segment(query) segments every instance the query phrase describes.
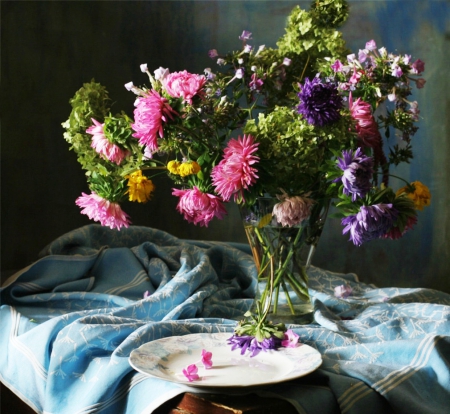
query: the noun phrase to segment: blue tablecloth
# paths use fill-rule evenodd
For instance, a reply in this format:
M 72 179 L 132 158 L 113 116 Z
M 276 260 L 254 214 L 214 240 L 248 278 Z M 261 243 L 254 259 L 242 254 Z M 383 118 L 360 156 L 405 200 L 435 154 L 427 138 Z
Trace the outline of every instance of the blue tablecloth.
M 232 332 L 238 318 L 250 307 L 256 286 L 256 271 L 246 246 L 215 242 L 184 241 L 158 230 L 142 227 L 130 227 L 119 232 L 95 225 L 90 225 L 61 236 L 47 247 L 39 260 L 11 277 L 1 289 L 0 326 L 0 380 L 39 413 L 149 413 L 172 397 L 190 388 L 148 377 L 132 369 L 128 361 L 130 351 L 149 341 L 168 336 L 204 332 Z M 338 274 L 312 267 L 309 272 L 311 293 L 315 309 L 315 323 L 303 326 L 291 325 L 301 341 L 318 349 L 323 357 L 323 364 L 316 372 L 299 379 L 253 391 L 263 396 L 276 396 L 289 400 L 300 413 L 429 413 L 444 414 L 450 405 L 450 295 L 439 291 L 422 289 L 379 288 L 361 283 L 354 274 Z M 334 288 L 345 283 L 352 287 L 353 294 L 344 300 L 335 297 Z

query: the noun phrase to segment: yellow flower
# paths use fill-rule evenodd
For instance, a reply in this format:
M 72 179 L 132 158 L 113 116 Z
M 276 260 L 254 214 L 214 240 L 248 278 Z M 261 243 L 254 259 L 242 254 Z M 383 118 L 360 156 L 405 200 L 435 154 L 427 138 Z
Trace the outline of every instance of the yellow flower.
M 155 187 L 151 180 L 146 177 L 147 176 L 142 175 L 142 171 L 138 170 L 131 174 L 124 177 L 128 180 L 128 187 L 129 201 L 136 201 L 140 203 L 145 203 L 150 200 L 151 194 L 154 191 Z
M 414 205 L 417 210 L 423 210 L 423 208 L 430 205 L 431 201 L 431 194 L 427 186 L 418 181 L 414 181 L 408 186 L 403 187 L 398 190 L 396 194 L 398 196 L 404 193 L 412 200 L 414 201 Z
M 196 174 L 201 170 L 199 165 L 197 162 L 193 161 L 188 161 L 190 162 L 185 162 L 181 164 L 178 168 L 178 174 L 182 177 L 188 176 L 189 175 Z
M 169 161 L 169 162 L 167 165 L 167 169 L 168 169 L 170 173 L 177 175 L 179 174 L 178 169 L 181 163 L 175 160 L 171 160 L 173 161 Z

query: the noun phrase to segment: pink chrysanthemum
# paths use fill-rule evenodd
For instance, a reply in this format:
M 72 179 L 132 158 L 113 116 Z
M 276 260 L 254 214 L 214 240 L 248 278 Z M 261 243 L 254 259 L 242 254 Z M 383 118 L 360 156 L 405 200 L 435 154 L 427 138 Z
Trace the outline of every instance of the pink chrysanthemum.
M 176 72 L 168 74 L 163 80 L 163 84 L 166 90 L 169 95 L 175 98 L 183 98 L 184 102 L 192 104 L 192 98 L 196 95 L 201 94 L 201 90 L 206 82 L 206 78 L 202 75 L 192 74 L 186 71 Z
M 356 130 L 359 138 L 365 146 L 372 148 L 379 144 L 380 136 L 377 124 L 372 114 L 371 105 L 359 98 L 354 103 L 351 93 L 349 99 L 349 107 L 352 117 L 357 121 Z
M 315 202 L 310 198 L 298 196 L 288 197 L 286 193 L 277 197 L 281 200 L 273 208 L 273 214 L 279 223 L 283 226 L 291 227 L 301 223 L 303 221 L 309 217 L 312 204 Z
M 244 135 L 244 138 L 231 139 L 225 149 L 223 158 L 218 165 L 213 168 L 211 175 L 213 184 L 217 193 L 222 197 L 224 201 L 229 201 L 233 193 L 235 202 L 240 196 L 244 201 L 244 191 L 254 184 L 258 178 L 257 169 L 251 166 L 259 161 L 259 157 L 253 155 L 257 150 L 259 144 L 254 142 L 254 138 L 250 135 Z
M 169 119 L 173 119 L 173 116 L 177 114 L 168 103 L 167 99 L 161 97 L 159 93 L 153 90 L 146 96 L 137 98 L 135 103 L 134 118 L 135 122 L 131 126 L 134 131 L 133 137 L 138 138 L 141 145 L 144 145 L 154 152 L 158 150 L 157 137 L 163 138 L 164 134 L 163 127 L 163 122 L 168 122 Z
M 122 149 L 118 146 L 110 142 L 105 135 L 103 129 L 104 125 L 93 118 L 91 118 L 94 125 L 86 129 L 86 133 L 93 135 L 92 140 L 91 147 L 95 149 L 97 153 L 102 155 L 110 161 L 120 165 L 123 160 L 129 155 L 129 151 Z
M 221 199 L 214 195 L 202 192 L 196 186 L 192 189 L 180 190 L 174 188 L 172 194 L 180 198 L 176 209 L 182 214 L 187 221 L 207 227 L 209 222 L 215 217 L 222 219 L 227 213 L 225 208 Z
M 104 226 L 108 226 L 112 229 L 116 227 L 119 231 L 122 227 L 129 227 L 130 222 L 129 220 L 129 216 L 123 211 L 118 203 L 111 202 L 101 197 L 94 192 L 89 195 L 84 193 L 79 197 L 77 198 L 76 203 L 82 209 L 81 213 L 87 215 L 92 220 L 100 222 Z

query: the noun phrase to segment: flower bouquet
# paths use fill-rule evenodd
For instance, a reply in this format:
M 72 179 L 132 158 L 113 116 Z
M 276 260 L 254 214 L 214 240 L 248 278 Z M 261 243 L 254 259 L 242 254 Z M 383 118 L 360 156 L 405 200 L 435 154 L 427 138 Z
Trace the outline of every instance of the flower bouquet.
M 133 118 L 123 112 L 112 115 L 106 88 L 95 81 L 84 84 L 71 100 L 72 112 L 64 125 L 66 138 L 86 173 L 90 194 L 83 193 L 75 202 L 89 218 L 115 229 L 129 226 L 130 218 L 121 207 L 124 201 L 147 203 L 155 191 L 154 181 L 159 174 L 166 174 L 174 181 L 173 195 L 178 198 L 177 210 L 188 222 L 205 227 L 213 219 L 223 219 L 226 214 L 225 203 L 236 202 L 241 208 L 243 221 L 255 258 L 260 281 L 265 283 L 254 309 L 237 328 L 235 335 L 257 337 L 259 344 L 265 338 L 284 337 L 285 324 L 268 322 L 277 312 L 277 306 L 296 312 L 296 301 L 309 302 L 306 272 L 312 249 L 317 245 L 330 202 L 342 220 L 343 231 L 355 245 L 382 238 L 398 239 L 417 223 L 417 211 L 430 203 L 430 194 L 426 186 L 416 181 L 396 190 L 389 185 L 390 168 L 412 160 L 412 138 L 417 130 L 419 111 L 417 102 L 409 100 L 413 88 L 423 88 L 424 63 L 406 54 L 396 55 L 368 40 L 356 54 L 348 50 L 338 28 L 348 17 L 348 3 L 342 0 L 314 0 L 308 12 L 296 6 L 288 17 L 285 34 L 278 40 L 276 48 L 254 46 L 251 32 L 244 30 L 239 37 L 241 48 L 225 54 L 214 49 L 208 52 L 217 69 L 206 68 L 203 75 L 186 71 L 174 72 L 161 67 L 151 72 L 145 63 L 140 68 L 149 78 L 148 86 L 135 86 L 131 81 L 124 86 L 136 96 Z

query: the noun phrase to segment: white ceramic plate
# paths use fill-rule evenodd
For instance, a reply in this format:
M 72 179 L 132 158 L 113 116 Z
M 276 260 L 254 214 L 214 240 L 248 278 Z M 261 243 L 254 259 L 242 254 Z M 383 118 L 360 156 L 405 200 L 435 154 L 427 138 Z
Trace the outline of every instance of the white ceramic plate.
M 261 351 L 258 355 L 251 357 L 247 354 L 241 356 L 240 347 L 232 351 L 227 339 L 231 337 L 232 333 L 216 333 L 214 334 L 194 334 L 164 338 L 147 343 L 132 351 L 129 360 L 131 366 L 139 372 L 164 380 L 196 387 L 243 387 L 256 386 L 277 383 L 304 376 L 316 370 L 323 362 L 320 353 L 310 346 L 301 344 L 294 348 L 281 348 L 277 350 Z M 181 371 L 191 364 L 197 364 L 199 380 L 189 382 Z M 213 368 L 206 370 L 201 362 L 202 348 L 212 353 Z

